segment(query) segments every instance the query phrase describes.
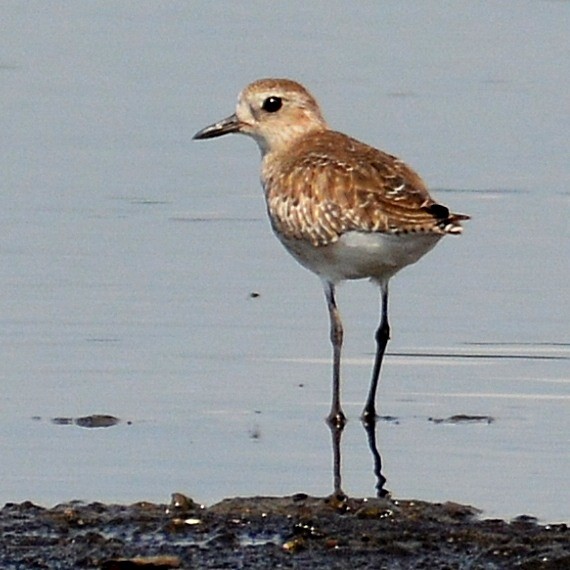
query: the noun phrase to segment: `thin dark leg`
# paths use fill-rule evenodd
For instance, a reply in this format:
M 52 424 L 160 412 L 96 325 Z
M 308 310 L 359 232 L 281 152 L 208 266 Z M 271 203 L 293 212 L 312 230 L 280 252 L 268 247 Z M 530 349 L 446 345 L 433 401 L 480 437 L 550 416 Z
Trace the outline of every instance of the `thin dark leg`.
M 386 480 L 382 473 L 382 462 L 381 455 L 378 449 L 376 439 L 376 418 L 374 416 L 368 420 L 363 422 L 364 428 L 366 432 L 369 446 L 373 459 L 373 471 L 376 478 L 376 491 L 377 497 L 386 497 L 389 493 L 384 487 Z
M 375 401 L 381 367 L 387 344 L 390 337 L 390 329 L 388 321 L 388 282 L 380 283 L 381 291 L 381 320 L 375 336 L 377 345 L 375 360 L 370 387 L 368 395 L 361 419 L 365 423 L 375 422 L 376 416 Z
M 341 408 L 340 399 L 340 369 L 341 351 L 343 339 L 343 328 L 339 312 L 336 305 L 335 296 L 335 289 L 333 284 L 325 281 L 324 286 L 330 320 L 330 337 L 333 349 L 333 370 L 332 393 L 332 402 L 331 411 L 327 419 L 328 423 L 342 430 L 346 422 L 345 416 Z

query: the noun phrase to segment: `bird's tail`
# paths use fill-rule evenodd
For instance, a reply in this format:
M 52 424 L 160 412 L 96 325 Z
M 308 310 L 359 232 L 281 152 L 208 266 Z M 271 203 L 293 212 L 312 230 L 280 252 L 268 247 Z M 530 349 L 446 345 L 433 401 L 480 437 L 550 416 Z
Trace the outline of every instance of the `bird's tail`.
M 460 222 L 471 219 L 469 215 L 454 213 L 450 213 L 443 221 L 442 219 L 440 223 L 443 231 L 448 234 L 460 234 L 463 232 L 463 228 Z
M 470 216 L 463 214 L 451 213 L 447 207 L 432 201 L 424 206 L 424 210 L 430 213 L 436 222 L 436 225 L 442 233 L 449 234 L 458 234 L 462 233 L 463 229 L 460 222 L 466 220 L 470 219 Z

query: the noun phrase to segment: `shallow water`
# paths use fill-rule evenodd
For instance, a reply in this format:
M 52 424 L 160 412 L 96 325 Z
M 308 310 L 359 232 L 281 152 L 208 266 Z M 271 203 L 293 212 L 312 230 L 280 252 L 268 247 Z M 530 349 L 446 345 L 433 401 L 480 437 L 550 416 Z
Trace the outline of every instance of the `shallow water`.
M 363 3 L 348 13 L 344 4 L 289 3 L 285 6 L 151 2 L 4 2 L 0 36 L 2 209 L 0 339 L 3 355 L 0 404 L 0 502 L 30 499 L 47 505 L 74 498 L 127 502 L 142 499 L 164 501 L 176 489 L 208 504 L 225 496 L 303 492 L 324 496 L 332 490 L 330 435 L 324 421 L 330 402 L 330 355 L 325 304 L 318 280 L 293 262 L 271 235 L 258 182 L 258 152 L 252 142 L 235 136 L 209 143 L 190 141 L 194 131 L 232 112 L 237 91 L 254 78 L 271 75 L 300 79 L 317 95 L 332 126 L 403 157 L 423 175 L 436 197 L 456 211 L 472 214 L 463 237 L 446 239 L 422 261 L 395 278 L 390 286 L 392 334 L 379 394 L 379 413 L 396 419 L 378 423 L 378 438 L 389 488 L 395 496 L 472 503 L 489 516 L 535 515 L 544 520 L 570 520 L 569 468 L 570 319 L 568 118 L 570 114 L 567 45 L 570 2 L 455 2 L 452 8 L 440 2 Z M 350 420 L 343 437 L 343 487 L 352 495 L 373 495 L 375 483 L 365 435 L 358 421 L 370 374 L 378 302 L 376 289 L 365 282 L 346 284 L 338 294 L 346 332 L 343 399 Z M 89 429 L 51 419 L 110 414 L 123 420 L 113 428 Z M 449 424 L 429 421 L 459 414 L 491 416 L 494 422 Z

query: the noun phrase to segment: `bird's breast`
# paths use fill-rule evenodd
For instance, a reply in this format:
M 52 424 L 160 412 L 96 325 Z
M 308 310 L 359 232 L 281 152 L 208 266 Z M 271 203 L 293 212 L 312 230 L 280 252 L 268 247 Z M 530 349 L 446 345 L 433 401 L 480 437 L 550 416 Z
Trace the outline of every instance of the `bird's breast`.
M 288 251 L 299 263 L 319 276 L 334 283 L 345 280 L 369 278 L 379 281 L 386 281 L 404 267 L 414 263 L 433 248 L 442 236 L 435 234 L 403 234 L 373 233 L 349 231 L 342 234 L 336 242 L 323 246 L 316 246 L 306 240 L 298 239 L 289 239 L 277 233 L 280 240 Z

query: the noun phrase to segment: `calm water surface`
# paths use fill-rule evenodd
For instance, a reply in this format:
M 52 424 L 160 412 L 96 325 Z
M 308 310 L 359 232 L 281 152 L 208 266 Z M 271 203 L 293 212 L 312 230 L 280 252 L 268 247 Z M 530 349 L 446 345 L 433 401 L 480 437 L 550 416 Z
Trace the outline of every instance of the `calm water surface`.
M 249 81 L 262 76 L 288 76 L 306 83 L 319 99 L 332 126 L 403 157 L 422 174 L 439 200 L 473 216 L 462 237 L 445 239 L 428 257 L 393 280 L 391 292 L 392 333 L 379 396 L 379 412 L 394 419 L 380 422 L 377 432 L 389 488 L 396 497 L 473 503 L 490 516 L 534 515 L 543 520 L 569 520 L 570 343 L 569 188 L 570 79 L 568 38 L 570 2 L 438 2 L 320 3 L 148 2 L 139 0 L 119 2 L 3 2 L 0 29 L 1 298 L 0 502 L 31 500 L 47 505 L 75 498 L 106 501 L 167 500 L 177 490 L 209 504 L 226 496 L 304 492 L 325 496 L 332 490 L 330 435 L 323 420 L 329 410 L 330 372 L 327 314 L 318 279 L 296 265 L 271 235 L 258 182 L 259 153 L 251 141 L 234 136 L 208 144 L 191 142 L 194 131 L 232 112 L 237 92 Z M 343 485 L 350 495 L 373 495 L 372 460 L 358 419 L 368 385 L 378 308 L 377 290 L 363 282 L 344 285 L 338 296 L 346 327 L 343 399 L 350 419 L 343 438 Z M 53 423 L 52 418 L 73 418 L 107 413 L 123 420 L 118 426 L 96 430 Z M 431 422 L 457 414 L 491 416 L 494 422 L 455 424 Z

